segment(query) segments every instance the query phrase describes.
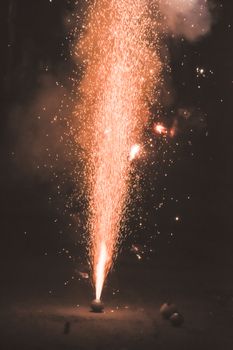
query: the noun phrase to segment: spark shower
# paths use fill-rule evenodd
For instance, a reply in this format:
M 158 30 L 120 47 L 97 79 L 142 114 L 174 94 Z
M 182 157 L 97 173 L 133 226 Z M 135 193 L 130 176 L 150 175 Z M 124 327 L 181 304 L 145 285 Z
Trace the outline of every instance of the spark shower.
M 90 6 L 86 15 L 86 20 L 81 37 L 78 41 L 75 50 L 75 55 L 82 61 L 84 68 L 84 74 L 78 89 L 79 100 L 75 113 L 75 117 L 79 122 L 80 126 L 75 134 L 77 142 L 85 149 L 87 155 L 84 175 L 86 179 L 88 203 L 88 228 L 89 232 L 88 247 L 96 295 L 96 299 L 100 300 L 104 282 L 116 255 L 120 237 L 120 224 L 123 218 L 129 195 L 129 190 L 134 164 L 134 159 L 140 152 L 144 127 L 148 124 L 151 106 L 158 104 L 160 86 L 163 80 L 161 76 L 162 68 L 160 57 L 161 38 L 165 30 L 164 20 L 167 15 L 162 16 L 161 10 L 166 2 L 170 7 L 171 13 L 173 3 L 176 10 L 178 5 L 183 11 L 182 0 L 163 1 L 157 0 L 95 0 Z M 191 5 L 187 9 L 193 9 L 193 5 L 197 1 L 185 0 Z M 163 16 L 163 25 L 160 23 Z

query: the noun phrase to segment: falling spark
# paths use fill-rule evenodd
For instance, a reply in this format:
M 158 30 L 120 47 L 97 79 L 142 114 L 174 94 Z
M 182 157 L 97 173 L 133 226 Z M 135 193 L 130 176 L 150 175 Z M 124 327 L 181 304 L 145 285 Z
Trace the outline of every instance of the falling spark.
M 160 81 L 159 40 L 159 29 L 156 6 L 147 0 L 96 0 L 88 15 L 84 33 L 76 48 L 76 53 L 79 59 L 81 58 L 85 67 L 85 73 L 79 88 L 81 102 L 78 106 L 75 114 L 79 123 L 77 141 L 87 153 L 87 182 L 89 205 L 89 252 L 93 275 L 93 281 L 96 292 L 96 299 L 100 299 L 105 279 L 113 263 L 120 239 L 120 224 L 123 218 L 129 190 L 132 161 L 140 150 L 139 142 L 142 137 L 142 132 L 149 115 L 149 107 L 156 102 L 158 86 Z

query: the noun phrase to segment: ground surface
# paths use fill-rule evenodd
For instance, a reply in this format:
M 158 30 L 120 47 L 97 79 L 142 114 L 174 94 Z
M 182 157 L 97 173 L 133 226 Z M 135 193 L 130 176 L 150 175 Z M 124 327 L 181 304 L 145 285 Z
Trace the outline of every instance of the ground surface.
M 6 350 L 16 349 L 31 350 L 53 349 L 108 350 L 152 349 L 163 350 L 177 349 L 182 350 L 231 350 L 233 346 L 233 289 L 223 284 L 222 270 L 213 269 L 211 274 L 203 268 L 201 272 L 187 267 L 180 271 L 171 267 L 158 266 L 154 267 L 150 264 L 139 264 L 135 262 L 135 266 L 122 262 L 117 270 L 112 275 L 104 292 L 104 297 L 106 308 L 104 314 L 95 314 L 90 312 L 89 305 L 91 298 L 91 289 L 88 283 L 82 282 L 74 282 L 64 288 L 58 281 L 55 287 L 56 275 L 60 271 L 60 276 L 65 277 L 68 272 L 59 266 L 52 266 L 51 262 L 43 266 L 45 259 L 38 262 L 33 261 L 15 264 L 15 274 L 2 275 L 1 317 L 0 321 L 1 337 L 1 349 Z M 175 302 L 185 318 L 185 324 L 179 328 L 172 327 L 169 321 L 163 320 L 159 313 L 159 306 L 169 298 Z M 64 332 L 67 321 L 71 327 L 68 333 Z M 49 292 L 51 284 L 54 289 Z M 121 291 L 114 289 L 117 285 Z

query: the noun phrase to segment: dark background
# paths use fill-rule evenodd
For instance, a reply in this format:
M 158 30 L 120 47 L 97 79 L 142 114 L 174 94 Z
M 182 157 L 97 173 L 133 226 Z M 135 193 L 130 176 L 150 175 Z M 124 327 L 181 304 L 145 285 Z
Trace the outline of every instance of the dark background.
M 142 229 L 138 224 L 140 220 L 135 215 L 128 221 L 129 231 L 135 231 L 126 240 L 118 264 L 138 264 L 175 265 L 180 271 L 190 265 L 202 270 L 204 266 L 210 271 L 220 270 L 219 283 L 226 283 L 232 272 L 232 248 L 233 242 L 232 227 L 232 140 L 233 120 L 232 116 L 233 60 L 233 3 L 227 0 L 215 2 L 213 13 L 214 22 L 211 32 L 204 38 L 192 43 L 178 39 L 167 39 L 171 57 L 173 101 L 166 109 L 167 119 L 176 117 L 180 108 L 187 108 L 192 111 L 191 122 L 183 123 L 177 136 L 161 146 L 162 152 L 167 148 L 169 160 L 174 148 L 176 153 L 172 157 L 174 165 L 163 169 L 161 163 L 151 166 L 149 161 L 144 169 L 143 193 L 139 211 L 143 218 Z M 1 91 L 0 145 L 1 161 L 0 184 L 1 188 L 1 266 L 3 270 L 2 278 L 6 291 L 10 288 L 9 276 L 17 276 L 17 288 L 20 288 L 20 282 L 29 272 L 19 264 L 26 264 L 30 271 L 30 265 L 38 258 L 44 262 L 36 271 L 45 272 L 50 268 L 51 261 L 67 267 L 69 276 L 78 264 L 85 264 L 84 254 L 80 252 L 79 241 L 83 228 L 76 229 L 74 221 L 64 209 L 67 198 L 72 189 L 68 189 L 64 196 L 58 194 L 56 189 L 60 179 L 54 181 L 54 173 L 46 169 L 38 170 L 37 165 L 43 163 L 43 129 L 46 121 L 39 124 L 33 119 L 38 113 L 38 102 L 43 100 L 43 90 L 46 89 L 46 97 L 51 90 L 57 108 L 59 97 L 56 93 L 56 81 L 62 81 L 69 92 L 67 79 L 74 67 L 69 54 L 69 41 L 64 39 L 70 29 L 65 20 L 72 10 L 72 3 L 60 0 L 47 1 L 13 0 L 0 2 L 1 24 Z M 143 262 L 139 262 L 131 250 L 131 243 L 142 245 Z M 197 77 L 196 67 L 204 67 L 206 77 Z M 156 210 L 164 195 L 163 208 Z M 60 253 L 63 248 L 68 249 L 70 253 Z M 176 216 L 180 218 L 179 222 L 174 221 Z M 53 278 L 49 284 L 53 288 Z

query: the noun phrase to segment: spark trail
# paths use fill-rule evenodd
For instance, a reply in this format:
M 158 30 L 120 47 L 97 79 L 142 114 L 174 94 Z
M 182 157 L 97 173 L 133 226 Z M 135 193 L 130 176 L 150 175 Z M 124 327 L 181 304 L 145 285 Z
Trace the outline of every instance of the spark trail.
M 131 171 L 133 159 L 132 154 L 132 146 L 140 144 L 143 129 L 148 120 L 150 107 L 156 100 L 158 84 L 160 80 L 159 41 L 158 23 L 156 19 L 157 11 L 155 4 L 148 0 L 98 0 L 91 6 L 87 19 L 86 29 L 76 48 L 77 55 L 85 64 L 85 73 L 80 85 L 81 103 L 78 107 L 77 114 L 83 122 L 79 136 L 82 140 L 88 155 L 87 166 L 87 180 L 89 204 L 89 250 L 93 273 L 93 280 L 96 292 L 96 299 L 100 299 L 105 279 L 113 263 L 120 237 L 120 223 L 124 215 L 125 206 L 128 198 Z

